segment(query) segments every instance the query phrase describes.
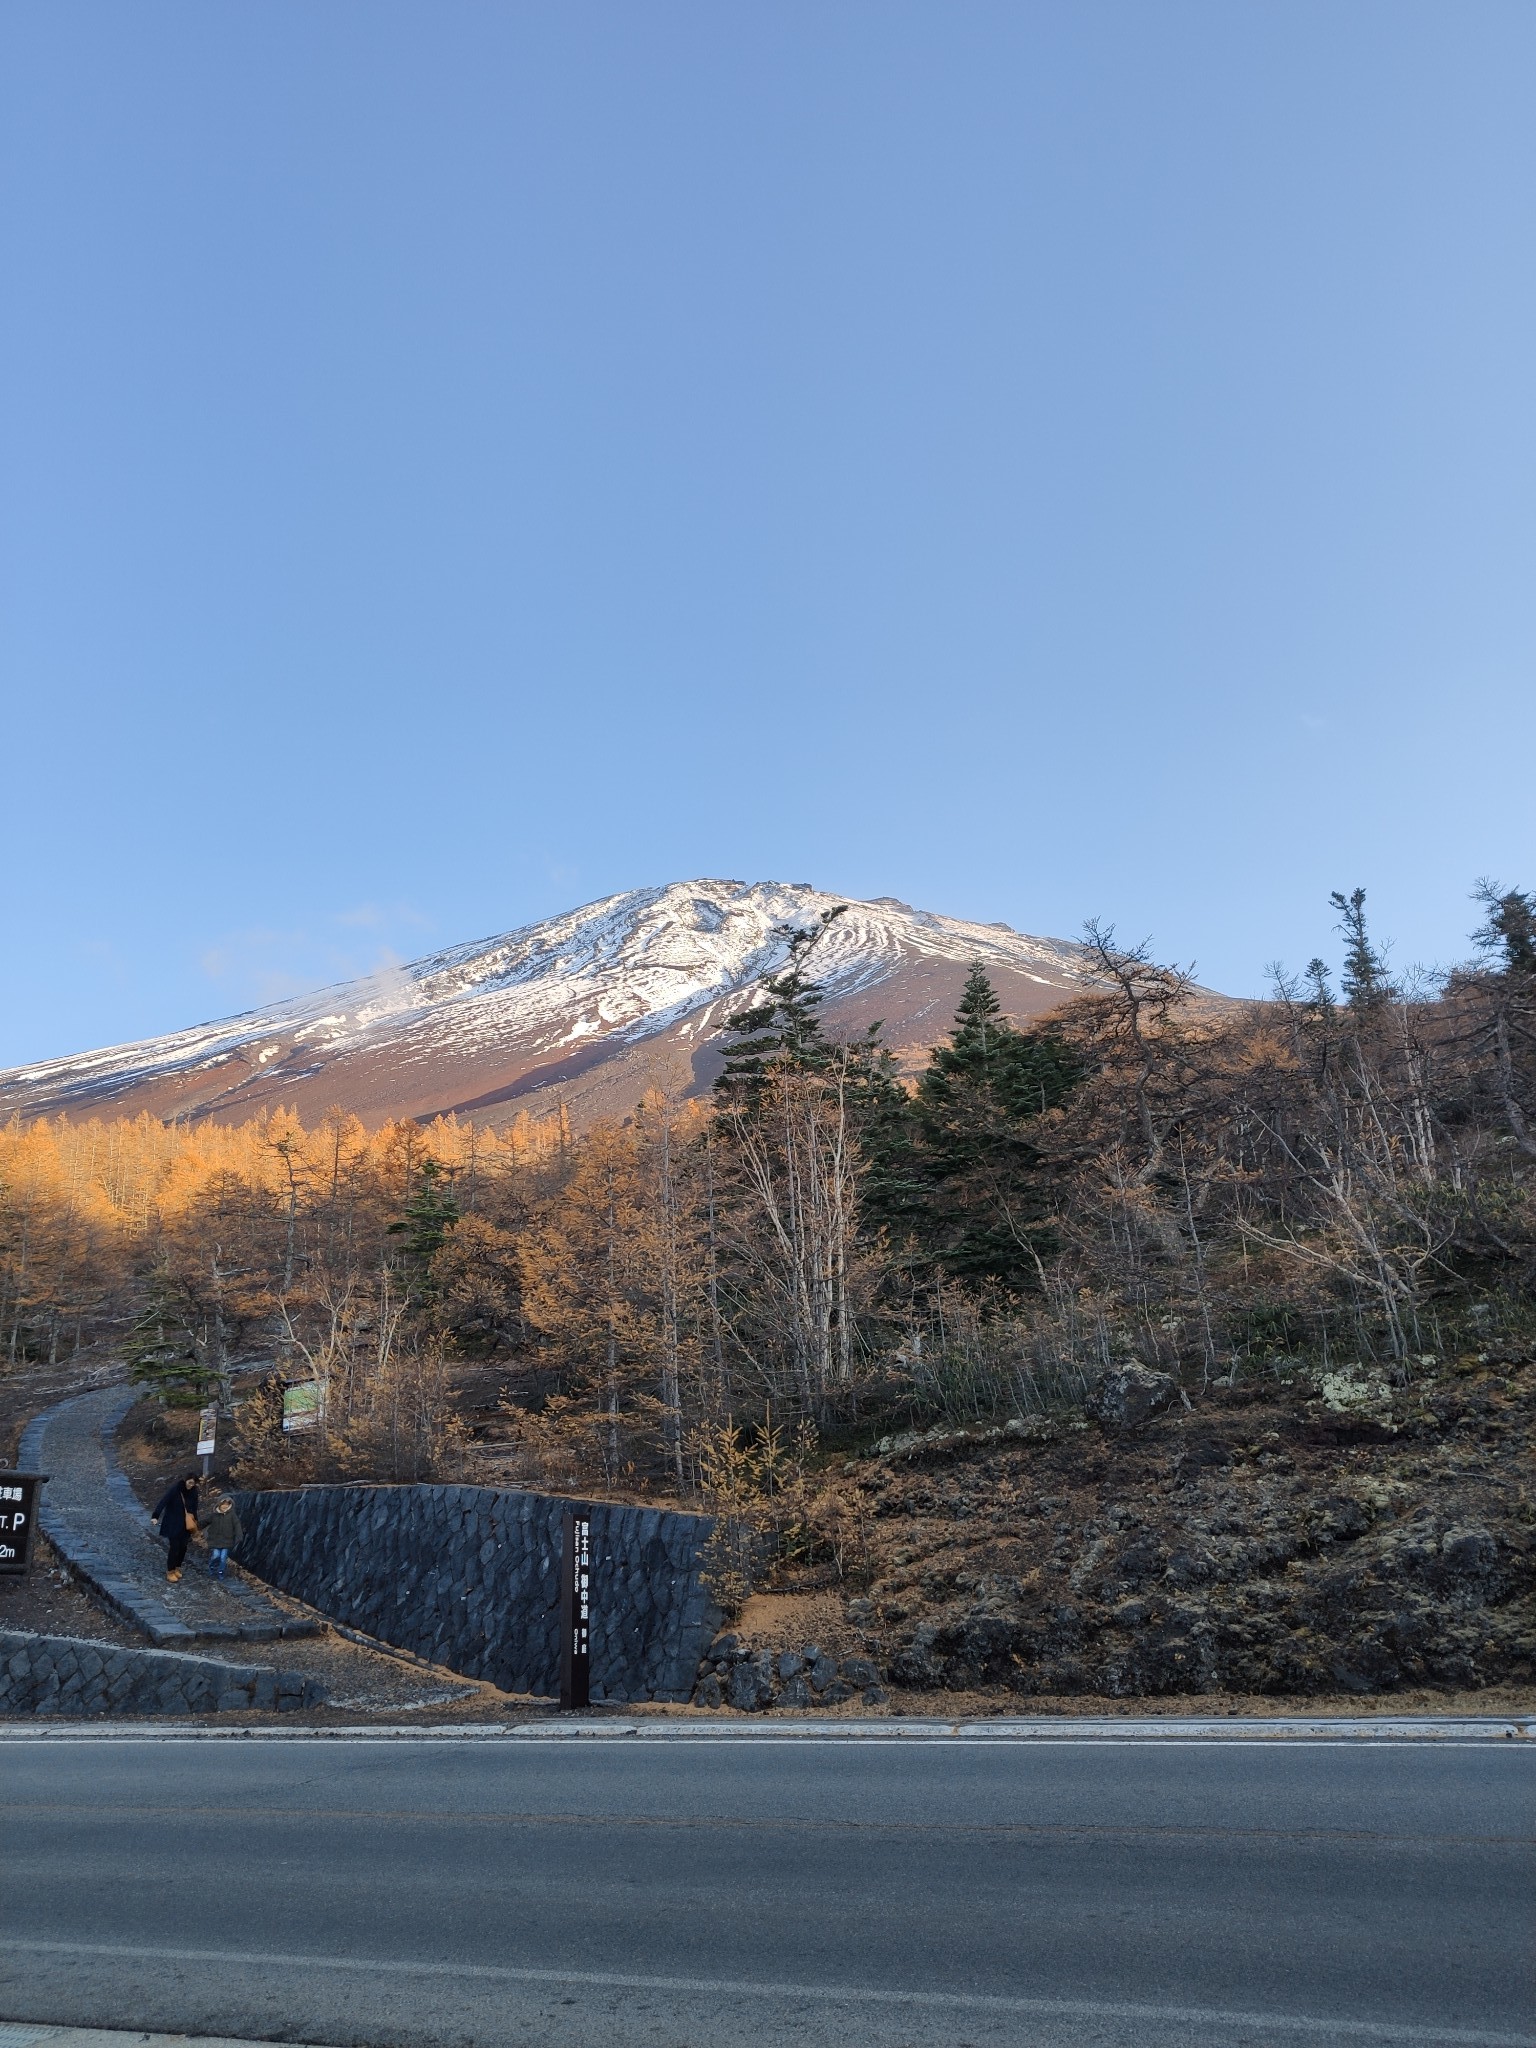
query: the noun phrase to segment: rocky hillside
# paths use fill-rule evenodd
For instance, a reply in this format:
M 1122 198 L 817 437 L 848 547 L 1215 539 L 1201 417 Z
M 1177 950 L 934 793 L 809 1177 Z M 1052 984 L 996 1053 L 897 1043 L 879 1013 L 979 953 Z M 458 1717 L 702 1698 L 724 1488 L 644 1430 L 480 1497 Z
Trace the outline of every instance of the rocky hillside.
M 0 1072 L 0 1117 L 95 1114 L 241 1121 L 281 1103 L 312 1124 L 336 1104 L 376 1126 L 392 1117 L 457 1113 L 493 1125 L 564 1100 L 578 1125 L 602 1114 L 627 1115 L 652 1085 L 683 1096 L 709 1087 L 720 1067 L 717 1036 L 754 985 L 785 962 L 785 928 L 810 927 L 845 900 L 803 884 L 699 880 L 626 892 L 536 925 L 436 954 L 389 973 L 165 1037 Z M 949 1029 L 968 965 L 984 962 L 1008 1011 L 1021 1018 L 1054 1008 L 1090 981 L 1078 946 L 918 910 L 884 897 L 852 902 L 817 942 L 809 965 L 829 994 L 824 1014 L 834 1033 L 856 1033 L 880 1018 L 889 1042 L 912 1064 Z
M 946 1695 L 990 1695 L 995 1706 L 1034 1698 L 1265 1695 L 1296 1698 L 1530 1686 L 1536 1681 L 1536 1493 L 1529 1454 L 1536 1414 L 1536 1363 L 1469 1359 L 1396 1390 L 1366 1371 L 1345 1369 L 1306 1389 L 1218 1387 L 1187 1409 L 1162 1377 L 1134 1370 L 1108 1382 L 1100 1420 L 896 1439 L 847 1467 L 845 1481 L 865 1520 L 864 1581 L 844 1603 L 845 1631 L 904 1705 L 941 1710 Z M 798 1629 L 772 1629 L 772 1601 L 754 1603 L 759 1624 L 701 1674 L 703 1699 L 749 1660 L 757 1682 L 735 1681 L 740 1702 L 799 1704 Z

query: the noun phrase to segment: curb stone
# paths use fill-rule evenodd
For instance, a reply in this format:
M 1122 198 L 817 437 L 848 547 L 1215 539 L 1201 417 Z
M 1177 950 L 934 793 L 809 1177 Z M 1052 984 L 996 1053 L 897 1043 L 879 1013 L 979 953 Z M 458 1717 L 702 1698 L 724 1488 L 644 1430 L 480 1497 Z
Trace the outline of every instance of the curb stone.
M 1374 1720 L 1284 1719 L 1156 1720 L 1134 1719 L 946 1721 L 921 1719 L 785 1720 L 650 1717 L 633 1719 L 567 1716 L 522 1723 L 465 1723 L 434 1728 L 385 1722 L 347 1726 L 281 1725 L 221 1727 L 201 1721 L 134 1730 L 43 1722 L 0 1727 L 0 1746 L 9 1741 L 118 1740 L 313 1740 L 331 1742 L 474 1743 L 519 1742 L 894 1743 L 1137 1745 L 1230 1745 L 1491 1744 L 1525 1752 L 1536 1747 L 1536 1715 L 1502 1718 L 1408 1717 Z

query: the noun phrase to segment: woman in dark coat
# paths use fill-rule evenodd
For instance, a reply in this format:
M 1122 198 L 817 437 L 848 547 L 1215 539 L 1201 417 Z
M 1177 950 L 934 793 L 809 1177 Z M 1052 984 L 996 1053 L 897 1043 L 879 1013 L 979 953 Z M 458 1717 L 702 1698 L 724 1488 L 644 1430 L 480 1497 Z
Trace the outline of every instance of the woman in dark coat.
M 197 1524 L 198 1478 L 193 1474 L 174 1481 L 151 1512 L 159 1534 L 169 1544 L 167 1578 L 171 1581 L 179 1580 L 190 1537 Z

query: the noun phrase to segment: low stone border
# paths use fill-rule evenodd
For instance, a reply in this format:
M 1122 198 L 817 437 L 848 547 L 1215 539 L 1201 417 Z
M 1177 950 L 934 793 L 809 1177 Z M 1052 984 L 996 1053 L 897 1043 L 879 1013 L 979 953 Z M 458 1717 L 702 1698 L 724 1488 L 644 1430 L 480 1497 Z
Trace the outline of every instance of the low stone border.
M 258 1710 L 291 1711 L 323 1704 L 329 1694 L 323 1682 L 268 1667 L 232 1664 L 172 1651 L 130 1648 L 96 1640 L 0 1630 L 0 1715 L 177 1716 Z

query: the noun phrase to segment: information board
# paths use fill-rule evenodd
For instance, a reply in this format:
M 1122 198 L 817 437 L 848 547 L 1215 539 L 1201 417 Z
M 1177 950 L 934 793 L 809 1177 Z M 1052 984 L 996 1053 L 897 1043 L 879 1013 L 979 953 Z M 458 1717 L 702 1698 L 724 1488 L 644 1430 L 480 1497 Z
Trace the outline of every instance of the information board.
M 36 1525 L 36 1502 L 39 1489 L 46 1481 L 46 1475 L 19 1473 L 0 1468 L 0 1574 L 20 1574 L 27 1569 L 31 1557 L 33 1533 Z
M 585 1708 L 589 1701 L 591 1618 L 591 1520 L 589 1511 L 581 1508 L 566 1508 L 562 1527 L 560 1705 L 562 1709 Z
M 317 1428 L 324 1418 L 326 1389 L 324 1381 L 315 1380 L 287 1386 L 283 1389 L 282 1429 L 286 1434 Z
M 199 1456 L 211 1456 L 215 1453 L 218 1409 L 216 1404 L 211 1404 L 201 1409 L 196 1450 Z

